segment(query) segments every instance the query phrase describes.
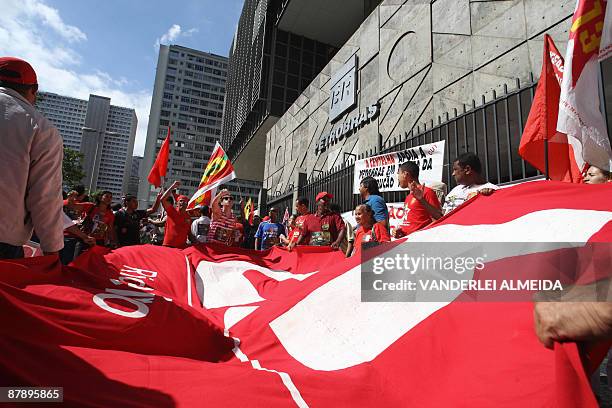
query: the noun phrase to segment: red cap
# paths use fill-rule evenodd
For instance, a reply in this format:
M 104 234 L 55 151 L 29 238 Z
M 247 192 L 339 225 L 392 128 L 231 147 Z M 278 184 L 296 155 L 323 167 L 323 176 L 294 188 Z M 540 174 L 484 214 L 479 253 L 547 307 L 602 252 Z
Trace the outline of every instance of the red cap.
M 189 198 L 187 196 L 183 195 L 179 195 L 176 199 L 177 202 L 181 200 L 189 201 Z
M 327 200 L 325 201 L 333 199 L 333 195 L 332 194 L 325 191 L 318 193 L 315 200 L 315 201 L 319 202 L 317 201 L 324 199 Z
M 17 84 L 28 85 L 33 85 L 37 84 L 37 77 L 35 71 L 29 63 L 21 59 L 14 57 L 0 57 L 0 80 Z

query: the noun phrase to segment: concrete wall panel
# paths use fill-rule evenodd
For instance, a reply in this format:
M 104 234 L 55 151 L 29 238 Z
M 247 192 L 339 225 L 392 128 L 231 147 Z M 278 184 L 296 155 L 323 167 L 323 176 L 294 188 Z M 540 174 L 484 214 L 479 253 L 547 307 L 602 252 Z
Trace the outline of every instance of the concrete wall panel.
M 561 52 L 565 51 L 574 0 L 510 0 L 488 1 L 450 0 L 385 0 L 364 22 L 268 135 L 270 144 L 266 156 L 268 167 L 266 184 L 270 186 L 285 186 L 295 178 L 295 168 L 303 169 L 309 177 L 342 164 L 345 152 L 360 155 L 380 149 L 380 141 L 392 140 L 427 122 L 428 127 L 455 110 L 462 113 L 464 104 L 470 107 L 473 99 L 480 106 L 483 94 L 490 101 L 494 91 L 501 94 L 504 84 L 511 90 L 515 88 L 517 77 L 523 85 L 529 81 L 531 72 L 538 76 L 540 71 L 544 31 L 555 39 Z M 335 124 L 329 123 L 330 78 L 355 52 L 358 58 L 358 81 L 357 106 L 343 115 Z M 339 143 L 329 147 L 325 152 L 315 155 L 315 145 L 321 135 L 328 133 L 376 102 L 380 103 L 381 111 L 379 117 Z M 276 160 L 277 144 L 283 144 L 282 152 Z

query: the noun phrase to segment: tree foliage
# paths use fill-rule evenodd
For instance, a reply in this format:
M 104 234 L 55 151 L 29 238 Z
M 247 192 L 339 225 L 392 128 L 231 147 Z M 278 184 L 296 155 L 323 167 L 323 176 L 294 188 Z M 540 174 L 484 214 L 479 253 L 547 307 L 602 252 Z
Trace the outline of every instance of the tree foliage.
M 68 148 L 64 147 L 64 156 L 62 166 L 63 184 L 71 189 L 80 184 L 85 176 L 85 173 L 83 169 L 83 154 Z

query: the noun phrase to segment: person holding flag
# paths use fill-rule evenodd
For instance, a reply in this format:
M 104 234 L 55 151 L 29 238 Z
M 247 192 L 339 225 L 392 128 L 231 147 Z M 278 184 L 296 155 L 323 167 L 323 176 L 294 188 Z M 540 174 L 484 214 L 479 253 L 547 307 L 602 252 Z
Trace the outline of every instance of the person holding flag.
M 176 199 L 175 208 L 170 204 L 167 199 L 176 188 L 180 186 L 180 181 L 175 181 L 163 194 L 160 200 L 167 215 L 165 227 L 165 231 L 163 245 L 165 246 L 183 249 L 187 247 L 187 237 L 192 242 L 198 242 L 191 232 L 191 218 L 187 212 L 188 197 L 180 194 Z

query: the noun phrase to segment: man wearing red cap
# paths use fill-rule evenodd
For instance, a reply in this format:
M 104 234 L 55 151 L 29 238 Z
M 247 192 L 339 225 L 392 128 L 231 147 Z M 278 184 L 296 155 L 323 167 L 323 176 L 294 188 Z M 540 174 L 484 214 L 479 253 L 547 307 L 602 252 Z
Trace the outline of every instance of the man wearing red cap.
M 23 245 L 30 239 L 34 230 L 40 241 L 42 251 L 48 255 L 56 255 L 63 247 L 62 214 L 62 175 L 63 143 L 58 130 L 34 108 L 38 87 L 36 74 L 30 64 L 20 59 L 12 57 L 0 57 L 0 137 L 2 145 L 0 149 L 0 172 L 2 179 L 0 186 L 0 195 L 6 199 L 0 202 L 0 258 L 16 258 L 23 257 Z
M 343 219 L 337 214 L 331 212 L 329 205 L 333 195 L 327 192 L 320 192 L 316 197 L 316 202 L 317 210 L 315 214 L 310 214 L 305 217 L 301 230 L 301 234 L 297 241 L 297 245 L 304 244 L 314 246 L 331 246 L 332 249 L 338 249 L 346 233 L 345 225 Z
M 187 237 L 192 242 L 197 242 L 196 238 L 191 233 L 191 218 L 187 212 L 187 207 L 189 200 L 188 196 L 180 195 L 176 198 L 176 207 L 173 207 L 167 200 L 172 191 L 180 186 L 180 181 L 175 181 L 168 190 L 167 189 L 161 197 L 162 205 L 167 215 L 163 245 L 176 248 L 183 249 L 187 247 Z

